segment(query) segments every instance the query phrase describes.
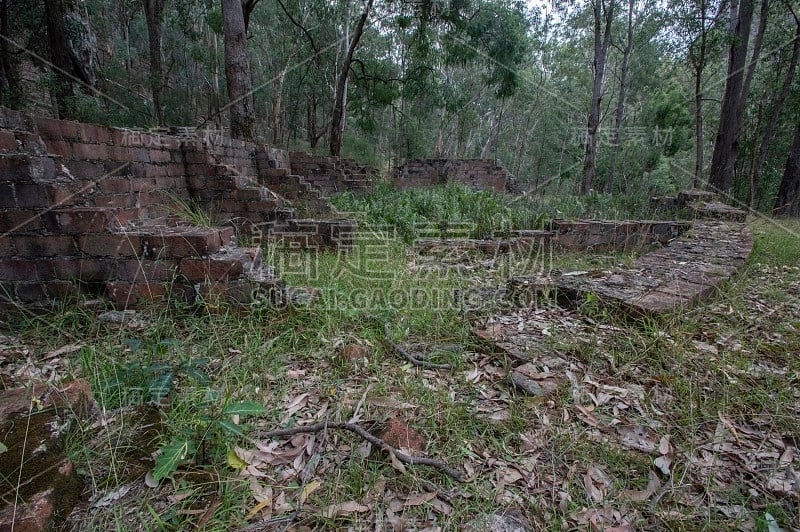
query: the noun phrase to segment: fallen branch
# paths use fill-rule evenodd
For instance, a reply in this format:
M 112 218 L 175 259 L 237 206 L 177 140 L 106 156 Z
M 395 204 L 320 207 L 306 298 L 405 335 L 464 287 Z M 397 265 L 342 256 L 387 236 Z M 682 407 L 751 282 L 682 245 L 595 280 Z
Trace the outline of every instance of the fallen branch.
M 407 465 L 425 465 L 439 470 L 459 482 L 465 482 L 463 473 L 436 459 L 408 455 L 399 451 L 380 438 L 376 437 L 361 426 L 354 423 L 335 423 L 322 422 L 314 424 L 258 433 L 259 438 L 279 438 L 304 433 L 314 433 L 328 429 L 336 429 L 345 430 L 355 433 L 368 442 L 377 447 L 391 451 L 400 462 Z
M 389 345 L 391 349 L 414 365 L 428 369 L 444 369 L 449 370 L 453 368 L 450 364 L 440 364 L 432 363 L 422 359 L 418 358 L 404 349 L 393 341 L 391 338 L 390 333 L 389 322 L 383 323 L 385 335 L 385 342 Z

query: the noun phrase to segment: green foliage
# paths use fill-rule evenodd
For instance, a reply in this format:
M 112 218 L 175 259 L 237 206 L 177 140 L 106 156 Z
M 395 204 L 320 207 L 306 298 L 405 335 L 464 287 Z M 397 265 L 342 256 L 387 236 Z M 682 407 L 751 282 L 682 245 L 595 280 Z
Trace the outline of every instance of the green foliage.
M 135 354 L 134 360 L 108 368 L 107 373 L 97 384 L 104 403 L 110 407 L 140 404 L 147 400 L 157 403 L 172 392 L 177 378 L 186 378 L 200 385 L 209 385 L 210 379 L 204 369 L 210 360 L 204 357 L 193 357 L 175 361 L 175 352 L 180 346 L 175 340 L 145 341 L 134 338 L 123 340 L 129 352 Z

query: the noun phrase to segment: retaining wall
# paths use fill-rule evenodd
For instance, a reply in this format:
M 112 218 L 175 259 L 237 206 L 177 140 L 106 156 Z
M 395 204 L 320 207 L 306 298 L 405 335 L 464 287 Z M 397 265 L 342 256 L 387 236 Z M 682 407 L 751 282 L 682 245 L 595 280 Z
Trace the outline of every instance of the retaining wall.
M 271 173 L 285 174 L 290 166 L 289 153 L 190 128 L 175 128 L 146 132 L 43 118 L 35 119 L 0 107 L 0 299 L 27 302 L 57 299 L 86 291 L 108 295 L 121 308 L 171 296 L 183 301 L 213 295 L 245 303 L 256 297 L 278 298 L 274 290 L 282 285 L 271 269 L 261 264 L 261 248 L 237 248 L 233 239 L 234 229 L 230 225 L 214 227 L 196 226 L 175 216 L 175 204 L 195 202 L 220 220 L 230 220 L 242 229 L 258 229 L 257 237 L 286 241 L 305 247 L 350 247 L 355 223 L 348 220 L 298 220 L 296 211 L 283 198 L 264 185 Z M 303 227 L 295 235 L 289 222 Z

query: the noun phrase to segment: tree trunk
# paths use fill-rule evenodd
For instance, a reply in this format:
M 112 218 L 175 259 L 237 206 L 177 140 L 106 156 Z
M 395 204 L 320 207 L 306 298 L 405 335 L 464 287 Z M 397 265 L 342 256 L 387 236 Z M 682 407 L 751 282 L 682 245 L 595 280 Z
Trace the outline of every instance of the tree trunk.
M 374 0 L 368 0 L 364 10 L 359 20 L 353 35 L 350 41 L 341 71 L 337 80 L 334 102 L 332 113 L 330 140 L 330 155 L 335 156 L 339 156 L 341 152 L 345 122 L 345 100 L 350 69 L 355 51 L 363 34 L 365 24 L 369 16 Z
M 749 204 L 751 208 L 756 206 L 760 190 L 760 182 L 768 154 L 769 148 L 774 139 L 783 108 L 788 98 L 800 56 L 800 21 L 796 21 L 796 25 L 791 58 L 780 92 L 776 99 L 765 128 L 764 135 L 760 144 L 756 162 L 751 175 L 751 180 Z
M 255 116 L 252 89 L 252 80 L 245 25 L 242 0 L 222 0 L 223 28 L 225 39 L 225 70 L 229 102 L 227 106 L 230 111 L 230 134 L 232 138 L 251 140 L 255 137 Z
M 144 10 L 147 28 L 149 45 L 150 83 L 153 101 L 155 117 L 159 126 L 163 126 L 165 123 L 164 110 L 161 97 L 162 91 L 164 84 L 164 78 L 162 60 L 162 41 L 161 37 L 163 26 L 163 13 L 165 4 L 165 0 L 143 0 Z
M 798 124 L 794 134 L 794 140 L 787 161 L 784 173 L 774 208 L 774 215 L 779 216 L 796 217 L 800 217 L 800 122 Z
M 614 148 L 613 160 L 606 183 L 605 189 L 607 193 L 613 193 L 615 176 L 617 169 L 619 154 L 621 150 L 620 142 L 622 126 L 624 118 L 625 106 L 627 91 L 627 78 L 629 69 L 630 59 L 633 49 L 633 22 L 634 0 L 629 0 L 628 4 L 626 45 L 624 49 L 620 75 L 620 82 L 615 117 L 615 124 L 613 136 L 613 150 Z
M 733 180 L 735 161 L 738 152 L 741 129 L 742 110 L 747 96 L 743 91 L 745 83 L 745 70 L 753 11 L 753 0 L 742 0 L 738 3 L 731 1 L 731 42 L 728 61 L 728 74 L 723 95 L 718 129 L 711 163 L 709 179 L 709 188 L 717 192 L 726 193 L 730 191 Z
M 15 108 L 19 105 L 22 95 L 20 88 L 20 79 L 18 70 L 12 56 L 14 52 L 12 44 L 12 36 L 10 35 L 9 16 L 9 0 L 0 0 L 0 35 L 5 38 L 0 39 L 0 104 L 8 107 Z
M 74 93 L 73 82 L 77 79 L 73 74 L 69 40 L 65 20 L 65 11 L 61 0 L 45 0 L 45 19 L 50 57 L 56 81 L 52 93 L 56 102 L 58 118 L 64 119 L 73 118 L 73 103 Z
M 693 179 L 693 187 L 698 188 L 701 186 L 704 167 L 704 124 L 703 111 L 702 74 L 703 68 L 699 66 L 696 70 L 694 98 L 695 118 L 695 139 L 696 143 L 695 150 L 695 167 Z
M 283 84 L 285 79 L 286 70 L 282 70 L 280 74 L 274 77 L 272 84 L 273 99 L 271 108 L 270 119 L 270 124 L 272 128 L 272 144 L 276 146 L 279 145 L 281 135 L 282 125 L 281 121 Z
M 600 111 L 608 49 L 610 44 L 611 30 L 615 1 L 610 0 L 606 7 L 603 0 L 593 0 L 594 22 L 594 45 L 592 98 L 588 115 L 583 170 L 583 177 L 580 190 L 581 194 L 586 194 L 593 187 L 596 176 L 596 166 L 598 135 L 600 123 Z M 605 11 L 605 29 L 601 28 Z

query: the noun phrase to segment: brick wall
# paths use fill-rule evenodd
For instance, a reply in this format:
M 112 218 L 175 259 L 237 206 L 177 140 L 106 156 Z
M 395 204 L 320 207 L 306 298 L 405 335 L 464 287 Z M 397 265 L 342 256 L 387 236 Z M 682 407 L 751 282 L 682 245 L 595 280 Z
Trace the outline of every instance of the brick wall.
M 393 181 L 396 188 L 427 187 L 452 182 L 460 183 L 471 188 L 482 190 L 486 189 L 498 192 L 507 192 L 511 175 L 497 161 L 488 159 L 412 159 L 396 169 Z
M 329 194 L 338 192 L 351 191 L 371 190 L 373 181 L 378 177 L 378 171 L 374 168 L 351 159 L 328 156 L 318 156 L 309 154 L 305 152 L 290 152 L 292 174 L 301 176 L 313 186 Z
M 340 244 L 338 232 L 352 229 L 352 221 L 302 223 L 279 195 L 264 186 L 270 171 L 287 172 L 290 164 L 287 152 L 184 127 L 145 132 L 43 118 L 35 119 L 0 107 L 0 299 L 29 303 L 63 298 L 85 292 L 106 294 L 118 307 L 130 307 L 167 298 L 190 301 L 201 295 L 226 296 L 244 304 L 254 297 L 274 297 L 281 284 L 272 270 L 262 265 L 260 248 L 236 248 L 231 226 L 197 227 L 175 217 L 176 201 L 196 201 L 222 220 L 234 220 L 240 228 L 275 228 L 274 239 L 287 239 L 297 244 L 315 247 L 334 247 Z M 295 222 L 299 235 L 293 235 L 290 222 Z
M 633 250 L 640 249 L 655 244 L 665 245 L 689 229 L 689 222 L 663 221 L 625 221 L 603 220 L 552 220 L 550 224 L 550 229 L 554 234 L 554 242 L 561 248 L 572 251 L 600 251 Z

